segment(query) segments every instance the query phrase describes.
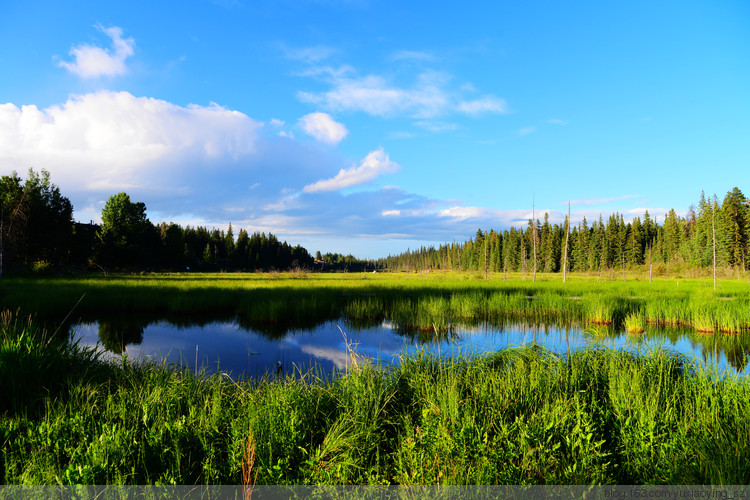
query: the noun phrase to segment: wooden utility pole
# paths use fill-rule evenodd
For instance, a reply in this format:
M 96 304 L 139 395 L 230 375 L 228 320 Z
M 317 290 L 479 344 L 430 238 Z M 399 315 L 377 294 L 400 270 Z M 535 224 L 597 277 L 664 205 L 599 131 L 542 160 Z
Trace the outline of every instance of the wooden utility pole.
M 715 210 L 716 206 L 715 201 L 715 195 L 714 197 L 714 201 L 712 205 L 712 228 L 713 250 L 713 280 L 714 290 L 718 289 L 717 288 L 716 273 L 716 246 L 715 223 Z
M 563 283 L 567 282 L 566 281 L 567 267 L 567 258 L 569 238 L 570 227 L 570 200 L 568 206 L 568 216 L 566 222 L 566 235 L 564 251 L 563 277 Z

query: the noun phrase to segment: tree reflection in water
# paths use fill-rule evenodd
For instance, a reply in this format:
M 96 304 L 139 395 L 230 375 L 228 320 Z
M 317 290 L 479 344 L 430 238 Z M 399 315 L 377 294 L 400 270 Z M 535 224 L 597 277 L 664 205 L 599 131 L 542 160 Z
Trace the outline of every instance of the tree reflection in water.
M 143 336 L 144 330 L 148 323 L 144 324 L 126 320 L 114 321 L 111 320 L 107 321 L 100 321 L 98 333 L 100 342 L 106 350 L 116 354 L 122 354 L 128 344 L 141 344 L 143 341 Z
M 375 318 L 365 320 L 345 318 L 329 321 L 309 317 L 255 318 L 248 315 L 236 316 L 226 313 L 211 315 L 141 315 L 125 317 L 98 318 L 98 341 L 102 348 L 116 355 L 123 355 L 129 346 L 138 345 L 145 356 L 173 347 L 177 353 L 200 342 L 204 346 L 200 353 L 216 357 L 208 361 L 215 364 L 220 360 L 228 368 L 229 359 L 241 351 L 247 351 L 238 369 L 247 368 L 247 356 L 253 356 L 253 366 L 267 362 L 269 371 L 275 368 L 279 356 L 291 359 L 296 354 L 300 360 L 309 360 L 312 352 L 341 350 L 341 327 L 355 339 L 360 331 L 369 332 L 361 347 L 376 359 L 382 344 L 388 346 L 386 356 L 403 345 L 418 345 L 441 354 L 454 347 L 475 353 L 530 342 L 538 342 L 559 353 L 566 353 L 589 344 L 602 344 L 617 349 L 649 350 L 658 344 L 712 365 L 729 367 L 738 373 L 744 373 L 749 369 L 750 337 L 717 333 L 710 335 L 700 334 L 691 329 L 649 325 L 644 334 L 630 335 L 613 326 L 593 330 L 570 326 L 505 322 L 458 324 L 440 328 L 436 325 L 421 328 Z M 241 346 L 236 343 L 239 334 L 244 339 Z M 250 347 L 249 339 L 253 339 L 254 347 Z M 97 318 L 86 318 L 93 323 Z

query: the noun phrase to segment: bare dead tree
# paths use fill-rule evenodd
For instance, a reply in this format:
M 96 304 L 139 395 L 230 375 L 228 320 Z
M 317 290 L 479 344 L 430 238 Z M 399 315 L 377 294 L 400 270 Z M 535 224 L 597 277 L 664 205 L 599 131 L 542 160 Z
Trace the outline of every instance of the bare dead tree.
M 713 280 L 714 290 L 718 289 L 717 288 L 716 271 L 716 242 L 715 219 L 716 198 L 714 195 L 714 201 L 712 205 L 712 228 L 713 250 Z
M 566 283 L 567 269 L 568 266 L 567 261 L 570 227 L 570 200 L 568 203 L 568 216 L 566 222 L 566 235 L 564 251 L 563 276 L 563 283 Z
M 532 207 L 532 229 L 533 251 L 534 264 L 533 267 L 533 283 L 536 279 L 537 265 L 537 259 L 536 236 L 536 230 L 535 207 L 535 201 L 533 196 Z
M 488 235 L 487 231 L 485 231 L 484 238 L 484 273 L 485 281 L 488 277 L 488 268 L 487 255 Z
M 525 237 L 522 232 L 521 244 L 522 272 L 522 278 L 525 282 L 527 269 L 526 254 L 527 250 L 526 249 L 526 244 Z

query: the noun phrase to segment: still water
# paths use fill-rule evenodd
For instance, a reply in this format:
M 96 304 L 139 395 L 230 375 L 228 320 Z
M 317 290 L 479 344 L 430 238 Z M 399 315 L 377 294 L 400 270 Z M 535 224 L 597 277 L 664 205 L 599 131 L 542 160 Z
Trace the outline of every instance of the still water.
M 177 324 L 161 319 L 135 321 L 120 318 L 116 320 L 87 321 L 73 325 L 74 335 L 81 345 L 95 347 L 105 358 L 116 359 L 126 356 L 132 360 L 149 359 L 187 366 L 192 370 L 223 371 L 234 378 L 306 372 L 312 368 L 323 377 L 338 370 L 345 371 L 353 364 L 352 352 L 356 363 L 377 363 L 383 365 L 398 363 L 400 356 L 422 350 L 442 356 L 475 355 L 511 347 L 528 345 L 535 342 L 556 353 L 563 354 L 589 346 L 645 351 L 661 347 L 684 354 L 700 364 L 714 365 L 730 373 L 748 374 L 748 358 L 750 343 L 736 336 L 715 335 L 707 336 L 683 329 L 651 328 L 642 334 L 634 335 L 610 330 L 591 333 L 575 327 L 535 326 L 521 324 L 457 326 L 453 332 L 436 337 L 432 332 L 406 332 L 388 322 L 366 326 L 349 324 L 344 320 L 324 323 L 302 329 L 276 328 L 253 329 L 234 320 L 187 322 L 183 319 Z

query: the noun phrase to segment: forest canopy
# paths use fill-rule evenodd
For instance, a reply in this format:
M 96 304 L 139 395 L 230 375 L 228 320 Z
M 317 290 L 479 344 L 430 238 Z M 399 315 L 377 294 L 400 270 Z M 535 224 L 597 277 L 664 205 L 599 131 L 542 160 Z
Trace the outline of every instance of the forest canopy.
M 620 212 L 590 222 L 585 218 L 576 224 L 550 222 L 548 213 L 517 228 L 479 230 L 467 241 L 420 248 L 373 261 L 366 261 L 338 253 L 316 254 L 315 258 L 303 247 L 282 242 L 275 235 L 241 229 L 236 233 L 230 222 L 227 230 L 162 222 L 155 224 L 148 219 L 146 205 L 123 192 L 111 195 L 101 213 L 102 225 L 73 222 L 73 205 L 51 181 L 49 173 L 30 170 L 25 181 L 16 173 L 0 177 L 0 271 L 105 270 L 146 270 L 259 271 L 305 269 L 357 271 L 371 269 L 409 270 L 449 269 L 498 272 L 507 271 L 531 272 L 535 263 L 538 272 L 582 271 L 600 271 L 604 269 L 623 269 L 653 264 L 699 268 L 712 266 L 715 248 L 717 265 L 728 268 L 747 270 L 750 233 L 750 202 L 736 186 L 721 199 L 702 193 L 696 205 L 691 205 L 684 217 L 671 208 L 660 225 L 648 212 L 627 222 Z

